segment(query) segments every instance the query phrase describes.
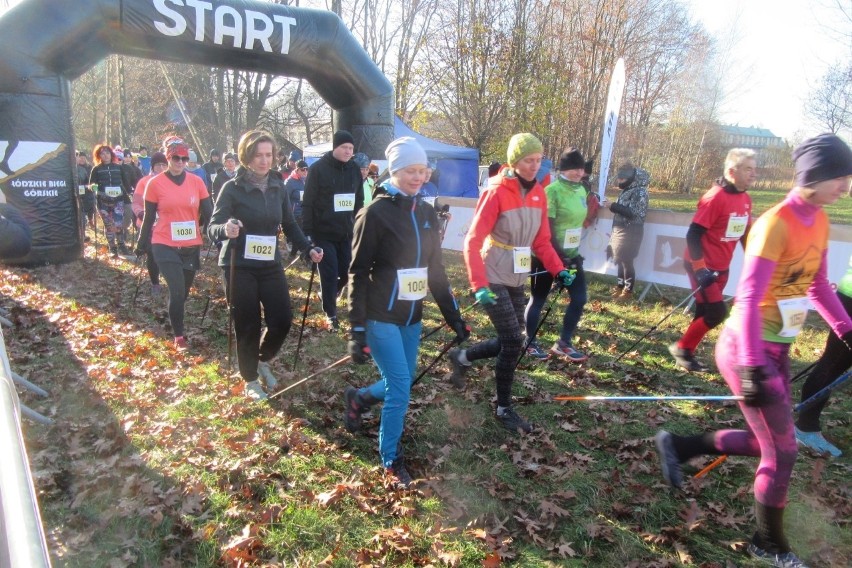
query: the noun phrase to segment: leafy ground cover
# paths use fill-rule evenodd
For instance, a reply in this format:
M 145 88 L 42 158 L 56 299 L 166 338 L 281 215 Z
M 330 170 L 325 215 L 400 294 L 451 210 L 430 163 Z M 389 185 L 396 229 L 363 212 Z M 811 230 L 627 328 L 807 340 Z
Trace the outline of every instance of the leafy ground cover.
M 22 401 L 56 421 L 53 426 L 24 425 L 53 561 L 58 566 L 509 566 L 700 566 L 705 567 L 754 566 L 741 551 L 751 527 L 753 459 L 731 458 L 702 479 L 694 479 L 679 493 L 661 483 L 652 438 L 658 427 L 684 433 L 743 424 L 732 405 L 689 403 L 556 403 L 557 394 L 728 394 L 718 374 L 692 375 L 676 370 L 665 349 L 689 320 L 679 311 L 619 363 L 615 358 L 670 311 L 686 291 L 664 288 L 665 299 L 651 293 L 644 304 L 619 305 L 608 302 L 609 279 L 591 274 L 590 298 L 577 347 L 593 356 L 582 366 L 556 361 L 521 363 L 514 392 L 520 412 L 541 426 L 535 434 L 518 438 L 502 430 L 493 418 L 494 394 L 491 364 L 478 365 L 463 393 L 449 386 L 447 361 L 441 360 L 414 389 L 403 446 L 418 484 L 415 492 L 390 489 L 377 463 L 378 411 L 366 417 L 364 433 L 352 436 L 341 426 L 343 388 L 374 380 L 373 366 L 342 365 L 264 404 L 248 404 L 228 371 L 225 304 L 214 259 L 206 260 L 186 312 L 191 350 L 184 354 L 172 350 L 163 298 L 154 298 L 134 263 L 106 258 L 102 242 L 98 261 L 90 245 L 83 261 L 34 269 L 3 267 L 0 277 L 0 302 L 16 326 L 5 335 L 14 369 L 51 392 L 46 400 L 23 392 Z M 848 396 L 838 396 L 823 415 L 827 433 L 847 454 L 835 461 L 802 452 L 793 476 L 787 526 L 796 550 L 815 566 L 852 565 L 850 462 L 852 447 Z M 316 293 L 311 294 L 299 365 L 292 370 L 300 317 L 273 369 L 287 385 L 344 356 L 345 336 L 327 330 Z M 819 357 L 827 329 L 813 316 L 793 351 L 795 373 Z M 294 304 L 301 310 L 306 298 L 309 271 L 299 263 L 287 272 Z M 421 368 L 433 360 L 452 335 L 444 329 L 423 343 Z M 444 257 L 457 291 L 466 289 L 460 255 L 448 252 Z M 566 299 L 560 298 L 543 329 L 543 344 L 553 342 Z M 486 317 L 476 308 L 466 313 L 477 339 L 491 334 Z M 429 302 L 423 329 L 440 326 L 438 310 Z M 712 362 L 713 333 L 698 354 Z M 692 474 L 712 460 L 700 459 L 686 469 Z

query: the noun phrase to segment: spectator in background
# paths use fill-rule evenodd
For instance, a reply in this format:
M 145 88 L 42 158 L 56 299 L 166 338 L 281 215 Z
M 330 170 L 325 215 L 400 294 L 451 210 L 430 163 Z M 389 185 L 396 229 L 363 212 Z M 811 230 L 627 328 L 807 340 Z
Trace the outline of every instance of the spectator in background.
M 644 224 L 649 202 L 648 187 L 651 179 L 647 171 L 628 162 L 618 169 L 616 180 L 621 192 L 616 202 L 612 203 L 609 208 L 614 215 L 610 245 L 614 262 L 617 267 L 617 284 L 612 293 L 613 299 L 620 302 L 629 301 L 633 297 L 635 282 L 635 273 L 634 260 L 638 255 L 644 233 Z
M 302 216 L 303 214 L 302 201 L 305 185 L 305 179 L 308 173 L 308 165 L 304 160 L 300 160 L 294 165 L 296 166 L 284 183 L 285 189 L 288 193 L 293 215 L 296 222 L 302 228 Z M 291 254 L 296 255 L 295 251 L 291 250 Z
M 217 149 L 210 149 L 208 161 L 203 164 L 202 167 L 205 171 L 209 180 L 212 183 L 217 172 L 221 165 L 221 152 Z M 212 186 L 208 186 L 209 189 Z
M 366 188 L 368 184 L 368 180 L 370 160 L 368 156 L 364 153 L 359 152 L 353 155 L 353 160 L 359 168 L 362 180 L 361 186 L 362 192 L 366 195 Z M 365 200 L 365 206 L 368 200 Z
M 32 240 L 31 230 L 29 225 L 17 209 L 10 205 L 4 203 L 0 203 L 0 259 L 10 259 L 23 257 L 28 254 L 31 248 Z
M 312 238 L 314 243 L 323 249 L 324 255 L 318 266 L 322 291 L 323 309 L 328 319 L 328 323 L 332 330 L 339 330 L 336 302 L 339 292 L 346 286 L 351 255 L 354 216 L 363 204 L 362 178 L 357 165 L 351 159 L 354 153 L 354 139 L 349 131 L 341 130 L 333 134 L 333 148 L 309 167 L 303 199 L 303 232 Z
M 151 157 L 148 156 L 148 151 L 147 147 L 143 145 L 139 147 L 137 154 L 138 158 L 138 164 L 140 169 L 144 175 L 148 175 L 151 170 Z
M 363 184 L 364 200 L 364 205 L 365 207 L 371 202 L 374 191 L 375 191 L 379 176 L 379 168 L 377 164 L 371 163 L 368 168 L 367 178 Z
M 281 172 L 285 180 L 297 167 L 297 162 L 303 159 L 302 152 L 296 149 L 291 151 L 288 155 L 286 165 Z
M 137 229 L 141 229 L 144 215 L 145 207 L 144 197 L 146 188 L 148 183 L 152 178 L 168 169 L 168 161 L 164 153 L 156 151 L 150 160 L 152 170 L 151 173 L 143 177 L 138 183 L 134 192 L 131 205 L 134 215 Z M 151 291 L 153 296 L 158 296 L 162 290 L 159 281 L 160 270 L 152 254 L 146 254 L 146 265 L 152 287 Z
M 95 201 L 95 194 L 89 184 L 91 168 L 88 163 L 87 157 L 84 151 L 78 151 L 76 154 L 76 168 L 78 191 L 81 213 L 84 218 L 83 225 L 89 224 L 94 229 Z M 85 241 L 90 240 L 86 236 Z
M 218 168 L 215 174 L 215 178 L 212 185 L 213 189 L 212 194 L 213 201 L 215 202 L 224 184 L 236 176 L 237 158 L 235 154 L 231 153 L 226 153 L 222 160 L 222 167 Z
M 426 179 L 419 193 L 420 197 L 424 198 L 433 205 L 435 204 L 435 200 L 438 196 L 438 188 L 432 179 L 436 171 L 437 165 L 434 160 L 429 160 L 427 164 L 426 175 Z
M 204 183 L 209 192 L 212 192 L 212 185 L 211 180 L 207 174 L 206 170 L 198 163 L 198 158 L 196 152 L 192 150 L 189 150 L 189 161 L 186 165 L 185 171 L 198 176 Z

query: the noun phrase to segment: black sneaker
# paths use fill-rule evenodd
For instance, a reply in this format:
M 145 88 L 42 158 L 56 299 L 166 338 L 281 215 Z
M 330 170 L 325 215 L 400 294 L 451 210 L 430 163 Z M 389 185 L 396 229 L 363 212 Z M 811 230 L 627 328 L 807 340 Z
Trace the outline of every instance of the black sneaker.
M 362 422 L 362 415 L 366 409 L 359 401 L 358 390 L 354 387 L 346 387 L 344 395 L 346 409 L 344 413 L 344 425 L 347 431 L 354 433 L 360 430 Z
M 749 543 L 746 550 L 749 555 L 754 558 L 762 561 L 767 565 L 777 568 L 808 568 L 808 566 L 792 552 L 780 553 L 773 553 L 765 550 L 752 543 Z
M 466 380 L 465 375 L 470 366 L 462 364 L 459 360 L 459 356 L 461 355 L 461 349 L 457 348 L 453 348 L 448 353 L 448 358 L 450 362 L 452 372 L 450 377 L 450 381 L 454 387 L 461 390 L 465 388 L 466 384 Z
M 402 457 L 398 457 L 386 470 L 387 474 L 392 477 L 392 483 L 396 488 L 407 489 L 413 484 L 413 479 L 405 467 L 404 459 Z
M 671 434 L 664 430 L 659 430 L 655 437 L 655 443 L 659 458 L 663 477 L 666 482 L 672 487 L 680 489 L 682 486 L 682 475 L 681 464 L 674 447 Z
M 120 254 L 125 255 L 130 255 L 132 252 L 128 246 L 124 243 L 119 243 L 118 248 Z
M 676 365 L 688 371 L 695 372 L 707 372 L 711 369 L 699 360 L 695 358 L 693 354 L 690 350 L 678 347 L 676 342 L 668 346 L 669 352 L 675 360 Z
M 330 327 L 331 330 L 336 332 L 340 330 L 340 325 L 338 320 L 337 317 L 332 317 L 328 318 L 328 323 Z
M 109 252 L 114 258 L 118 258 L 119 254 L 119 252 L 118 248 L 114 245 L 110 245 L 109 248 Z
M 515 412 L 513 408 L 509 407 L 501 414 L 496 415 L 497 420 L 500 421 L 503 427 L 512 432 L 517 433 L 519 430 L 525 433 L 531 433 L 533 430 L 533 426 L 523 418 Z

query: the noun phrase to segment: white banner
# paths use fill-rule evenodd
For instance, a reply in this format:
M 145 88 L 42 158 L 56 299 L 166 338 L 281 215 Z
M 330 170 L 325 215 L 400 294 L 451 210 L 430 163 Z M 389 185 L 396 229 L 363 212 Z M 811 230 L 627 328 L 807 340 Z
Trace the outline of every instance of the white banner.
M 637 277 L 641 288 L 649 282 L 684 288 L 690 287 L 683 263 L 683 256 L 686 246 L 686 233 L 694 214 L 650 209 L 647 216 L 639 255 L 635 262 Z M 579 252 L 584 256 L 584 269 L 589 272 L 616 275 L 616 269 L 614 264 L 606 259 L 606 248 L 611 237 L 612 215 L 607 209 L 601 209 L 598 221 L 583 231 Z M 444 249 L 461 251 L 473 217 L 477 199 L 439 197 L 439 202 L 449 204 L 452 217 L 448 224 L 443 245 Z M 852 258 L 852 226 L 831 224 L 828 253 L 828 279 L 836 284 L 846 272 Z M 729 279 L 724 291 L 725 295 L 733 295 L 738 281 L 743 259 L 742 247 L 738 245 L 731 263 Z
M 623 58 L 619 58 L 614 68 L 609 87 L 606 110 L 604 115 L 598 192 L 601 202 L 603 202 L 609 173 L 612 152 L 615 144 L 616 131 L 625 82 L 625 67 Z

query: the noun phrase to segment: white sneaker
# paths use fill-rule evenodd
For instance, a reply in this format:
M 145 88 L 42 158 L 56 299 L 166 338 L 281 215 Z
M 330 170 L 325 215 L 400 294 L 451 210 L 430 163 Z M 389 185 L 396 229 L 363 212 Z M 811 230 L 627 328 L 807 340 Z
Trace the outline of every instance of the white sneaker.
M 268 396 L 264 390 L 259 380 L 253 380 L 245 383 L 245 395 L 250 399 L 254 401 L 262 401 L 268 399 Z
M 267 389 L 275 390 L 278 386 L 278 380 L 272 373 L 270 365 L 268 362 L 258 361 L 258 370 L 259 378 L 265 385 Z

